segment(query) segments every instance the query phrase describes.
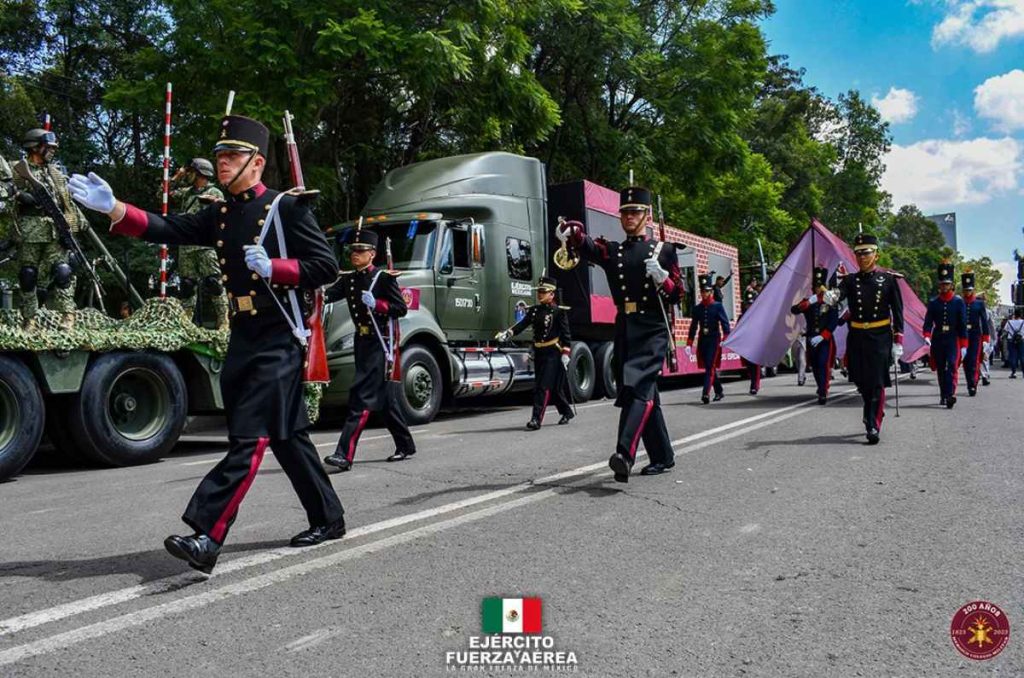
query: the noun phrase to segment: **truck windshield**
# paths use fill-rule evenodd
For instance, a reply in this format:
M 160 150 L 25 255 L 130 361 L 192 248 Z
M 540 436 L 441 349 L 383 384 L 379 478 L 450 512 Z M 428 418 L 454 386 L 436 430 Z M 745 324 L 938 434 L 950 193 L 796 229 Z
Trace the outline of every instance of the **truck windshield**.
M 386 240 L 390 237 L 394 268 L 398 270 L 414 270 L 431 268 L 433 264 L 437 221 L 412 220 L 377 224 L 365 228 L 377 233 L 380 238 L 374 265 L 379 266 L 386 266 Z M 353 238 L 353 230 L 348 228 L 338 236 L 339 252 L 339 261 L 343 270 L 351 268 L 344 245 Z

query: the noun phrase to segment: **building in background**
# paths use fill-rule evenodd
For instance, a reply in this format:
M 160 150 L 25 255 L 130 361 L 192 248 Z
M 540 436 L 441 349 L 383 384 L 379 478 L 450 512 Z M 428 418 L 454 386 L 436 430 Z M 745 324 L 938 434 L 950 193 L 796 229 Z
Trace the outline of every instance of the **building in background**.
M 957 225 L 955 212 L 926 216 L 926 218 L 934 222 L 939 228 L 947 245 L 957 251 Z

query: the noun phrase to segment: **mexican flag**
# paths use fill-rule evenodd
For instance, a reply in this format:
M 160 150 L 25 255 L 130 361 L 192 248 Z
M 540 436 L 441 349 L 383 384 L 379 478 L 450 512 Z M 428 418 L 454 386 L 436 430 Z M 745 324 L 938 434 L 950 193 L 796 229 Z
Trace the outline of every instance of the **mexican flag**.
M 513 633 L 540 634 L 542 631 L 541 627 L 542 605 L 541 598 L 504 598 L 490 597 L 482 600 L 482 632 L 486 634 Z

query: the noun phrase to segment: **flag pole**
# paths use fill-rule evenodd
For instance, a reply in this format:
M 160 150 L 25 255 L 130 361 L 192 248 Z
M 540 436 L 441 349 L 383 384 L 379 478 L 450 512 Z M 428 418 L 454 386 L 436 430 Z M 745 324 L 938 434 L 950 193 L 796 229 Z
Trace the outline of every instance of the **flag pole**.
M 163 176 L 162 187 L 162 198 L 161 213 L 165 218 L 168 214 L 169 180 L 170 146 L 171 136 L 172 88 L 172 83 L 168 82 L 166 86 L 164 132 Z M 165 299 L 167 295 L 167 269 L 168 245 L 165 243 L 160 245 L 159 256 L 160 263 L 159 270 L 159 298 Z

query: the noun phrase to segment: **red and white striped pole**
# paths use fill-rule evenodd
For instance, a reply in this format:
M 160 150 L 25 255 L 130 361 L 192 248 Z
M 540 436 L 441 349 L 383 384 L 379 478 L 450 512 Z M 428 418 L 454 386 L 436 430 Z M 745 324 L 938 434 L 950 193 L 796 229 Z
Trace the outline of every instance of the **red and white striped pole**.
M 168 81 L 166 91 L 164 140 L 163 171 L 162 216 L 168 216 L 170 151 L 172 96 L 172 84 Z M 160 248 L 159 289 L 159 298 L 164 299 L 167 295 L 167 266 L 168 248 L 167 244 L 161 244 Z
M 44 118 L 43 129 L 46 131 L 52 131 L 51 117 L 49 113 L 45 113 Z

